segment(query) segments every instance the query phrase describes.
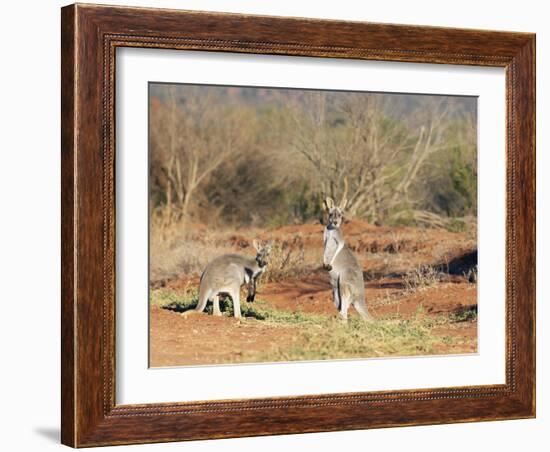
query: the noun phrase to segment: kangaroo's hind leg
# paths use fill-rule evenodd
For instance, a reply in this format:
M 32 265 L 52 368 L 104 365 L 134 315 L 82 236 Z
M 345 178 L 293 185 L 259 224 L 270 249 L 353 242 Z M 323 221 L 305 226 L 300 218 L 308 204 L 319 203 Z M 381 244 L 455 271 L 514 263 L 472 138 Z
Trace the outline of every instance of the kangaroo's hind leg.
M 232 288 L 230 292 L 230 295 L 233 302 L 234 316 L 236 318 L 241 318 L 240 299 L 240 286 L 235 286 L 237 287 Z
M 336 287 L 335 295 L 334 304 L 338 303 L 336 306 L 342 320 L 348 320 L 348 310 L 351 304 L 351 294 L 349 288 L 349 286 L 342 281 L 342 278 L 338 278 L 338 283 Z
M 340 316 L 342 320 L 347 321 L 348 317 L 348 311 L 350 304 L 351 306 L 351 301 L 348 296 L 343 296 L 341 300 L 341 304 L 339 312 Z
M 348 309 L 352 302 L 349 287 L 344 284 L 341 284 L 341 280 L 339 280 L 338 288 L 339 302 L 340 300 L 339 312 L 341 319 L 347 321 L 348 317 Z
M 337 310 L 340 310 L 341 304 L 341 303 L 338 285 L 334 285 L 332 290 L 333 294 L 333 302 Z
M 220 308 L 220 298 L 219 294 L 217 294 L 213 296 L 213 315 L 216 316 L 222 316 L 222 314 Z

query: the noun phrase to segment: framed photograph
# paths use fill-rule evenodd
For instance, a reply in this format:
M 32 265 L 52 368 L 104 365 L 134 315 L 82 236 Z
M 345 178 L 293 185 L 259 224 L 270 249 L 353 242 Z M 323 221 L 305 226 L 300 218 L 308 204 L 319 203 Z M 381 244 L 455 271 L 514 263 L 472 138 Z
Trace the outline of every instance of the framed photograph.
M 78 447 L 524 418 L 535 417 L 535 38 L 534 34 L 76 4 L 62 10 L 62 443 Z

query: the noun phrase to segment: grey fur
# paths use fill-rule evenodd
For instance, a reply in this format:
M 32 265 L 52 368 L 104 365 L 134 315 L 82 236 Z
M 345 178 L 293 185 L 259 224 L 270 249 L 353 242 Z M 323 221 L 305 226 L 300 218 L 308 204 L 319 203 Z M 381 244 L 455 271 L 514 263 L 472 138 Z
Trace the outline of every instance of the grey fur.
M 324 232 L 324 248 L 323 265 L 325 269 L 329 270 L 330 280 L 333 291 L 333 301 L 342 319 L 347 320 L 349 307 L 353 305 L 362 318 L 366 321 L 373 321 L 365 302 L 364 282 L 362 269 L 352 251 L 346 246 L 341 228 L 343 220 L 343 208 L 347 202 L 343 201 L 340 206 L 336 206 L 331 198 L 327 198 L 324 203 L 325 209 L 328 214 L 326 226 Z
M 226 254 L 216 258 L 209 263 L 201 275 L 199 293 L 199 302 L 194 312 L 202 312 L 209 300 L 213 301 L 213 315 L 220 316 L 219 298 L 220 294 L 228 294 L 233 301 L 234 315 L 237 319 L 241 317 L 240 302 L 240 287 L 244 284 L 248 284 L 248 292 L 247 301 L 254 301 L 256 282 L 259 276 L 264 272 L 268 262 L 268 257 L 271 250 L 271 245 L 261 245 L 254 240 L 254 245 L 257 251 L 256 257 L 246 256 L 235 254 Z

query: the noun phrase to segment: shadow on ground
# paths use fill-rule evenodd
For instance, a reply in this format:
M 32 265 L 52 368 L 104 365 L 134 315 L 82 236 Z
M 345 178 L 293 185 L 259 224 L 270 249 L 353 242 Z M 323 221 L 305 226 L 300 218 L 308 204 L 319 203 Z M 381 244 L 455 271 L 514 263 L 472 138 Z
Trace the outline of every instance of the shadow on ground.
M 194 302 L 187 304 L 177 302 L 173 302 L 161 307 L 164 309 L 179 313 L 182 313 L 194 310 L 198 304 L 195 300 Z M 243 317 L 252 318 L 259 320 L 265 320 L 267 316 L 253 307 L 252 303 L 246 303 L 245 305 L 241 305 L 241 313 Z M 233 305 L 231 300 L 228 296 L 220 300 L 220 311 L 225 315 L 231 317 L 233 316 Z M 212 303 L 208 302 L 205 312 L 212 315 L 213 310 Z

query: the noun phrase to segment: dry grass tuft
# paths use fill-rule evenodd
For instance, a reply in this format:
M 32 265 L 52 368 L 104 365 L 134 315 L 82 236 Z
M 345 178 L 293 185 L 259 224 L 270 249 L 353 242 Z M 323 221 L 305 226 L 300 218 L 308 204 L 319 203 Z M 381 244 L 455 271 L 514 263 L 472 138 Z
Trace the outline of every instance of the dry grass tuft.
M 442 274 L 432 266 L 426 265 L 421 265 L 405 273 L 403 277 L 403 282 L 406 292 L 412 292 L 436 286 L 442 279 Z
M 150 282 L 154 283 L 161 280 L 172 279 L 182 275 L 190 276 L 200 275 L 209 261 L 220 255 L 234 251 L 225 234 L 214 232 L 207 234 L 201 229 L 184 222 L 172 222 L 163 225 L 161 219 L 153 217 L 151 222 L 150 243 Z
M 276 282 L 291 277 L 298 277 L 306 273 L 309 269 L 305 262 L 305 251 L 303 242 L 301 237 L 297 236 L 291 242 L 283 241 L 275 241 L 272 246 L 269 264 L 261 279 L 262 282 Z

